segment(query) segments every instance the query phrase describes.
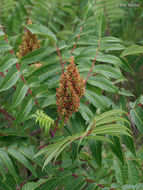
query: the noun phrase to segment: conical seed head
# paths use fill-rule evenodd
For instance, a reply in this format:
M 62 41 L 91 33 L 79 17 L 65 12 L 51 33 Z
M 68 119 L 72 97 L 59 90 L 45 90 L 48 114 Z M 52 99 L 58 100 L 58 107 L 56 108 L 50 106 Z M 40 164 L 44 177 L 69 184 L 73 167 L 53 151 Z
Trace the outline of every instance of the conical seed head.
M 17 57 L 20 59 L 24 56 L 28 54 L 34 50 L 39 49 L 40 47 L 38 39 L 36 34 L 32 34 L 28 29 L 26 29 L 24 35 L 22 39 L 22 45 L 19 46 L 19 52 L 17 52 Z M 42 64 L 38 62 L 39 63 L 35 63 L 36 68 L 37 67 L 40 67 Z M 32 23 L 31 19 L 30 21 L 29 19 L 27 22 L 27 25 L 31 25 Z
M 84 81 L 83 77 L 80 77 L 80 75 L 79 71 L 74 62 L 74 60 L 73 55 L 70 59 L 70 63 L 66 68 L 66 72 L 63 74 L 61 74 L 59 87 L 57 90 L 57 95 L 56 93 L 57 99 L 57 107 L 58 115 L 61 117 L 65 116 L 66 118 L 70 118 L 72 113 L 75 112 L 77 112 L 79 107 L 80 99 L 84 94 L 85 90 Z

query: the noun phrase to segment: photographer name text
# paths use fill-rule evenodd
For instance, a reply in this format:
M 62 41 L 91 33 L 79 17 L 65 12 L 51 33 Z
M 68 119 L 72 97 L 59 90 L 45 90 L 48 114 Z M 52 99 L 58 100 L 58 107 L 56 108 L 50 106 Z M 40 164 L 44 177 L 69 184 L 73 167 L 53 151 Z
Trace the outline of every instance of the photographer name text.
M 134 4 L 130 3 L 126 4 L 120 4 L 122 3 L 116 5 L 119 7 L 131 7 L 132 9 L 132 7 L 136 8 L 140 6 L 139 4 Z

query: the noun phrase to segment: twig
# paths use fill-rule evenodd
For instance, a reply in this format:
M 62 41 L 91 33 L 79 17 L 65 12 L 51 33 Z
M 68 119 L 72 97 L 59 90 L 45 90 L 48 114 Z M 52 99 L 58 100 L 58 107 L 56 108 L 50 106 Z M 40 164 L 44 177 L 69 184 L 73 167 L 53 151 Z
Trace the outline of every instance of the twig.
M 97 58 L 97 56 L 99 52 L 100 45 L 101 41 L 101 39 L 99 39 L 97 51 L 94 59 L 93 62 L 92 66 L 87 77 L 85 81 L 85 85 L 92 71 Z
M 95 127 L 94 125 L 91 130 L 87 133 L 85 137 L 89 136 L 94 129 Z M 74 140 L 78 140 L 82 138 L 84 136 L 81 136 L 76 139 Z
M 0 109 L 1 112 L 6 116 L 10 118 L 14 121 L 16 119 L 14 117 L 7 113 L 4 109 Z
M 72 48 L 71 55 L 76 48 L 77 44 L 77 43 L 80 38 L 80 35 L 79 33 L 76 43 L 74 45 L 73 50 Z M 80 34 L 82 31 L 83 29 L 83 25 L 80 30 Z
M 89 178 L 85 178 L 86 181 L 90 183 L 95 183 L 95 181 L 91 181 Z M 107 188 L 105 186 L 101 184 L 98 184 L 96 185 L 102 188 Z M 73 177 L 77 178 L 80 177 L 76 174 L 72 174 Z M 62 168 L 58 169 L 61 171 L 64 171 L 64 169 Z M 110 190 L 116 190 L 114 188 L 110 188 Z
M 54 135 L 52 129 L 50 129 L 50 134 L 53 139 Z
M 61 57 L 61 54 L 60 54 L 58 46 L 55 44 L 54 44 L 57 50 L 60 60 L 63 73 L 64 75 L 64 64 Z
M 37 135 L 36 134 L 41 132 L 41 129 L 37 129 L 39 130 L 35 130 L 35 131 L 31 133 L 31 136 Z
M 49 145 L 44 145 L 42 146 L 38 146 L 36 147 L 41 149 Z
M 5 76 L 1 71 L 0 73 L 4 78 Z
M 57 129 L 60 118 L 59 116 L 58 116 L 55 126 L 53 133 L 53 138 Z

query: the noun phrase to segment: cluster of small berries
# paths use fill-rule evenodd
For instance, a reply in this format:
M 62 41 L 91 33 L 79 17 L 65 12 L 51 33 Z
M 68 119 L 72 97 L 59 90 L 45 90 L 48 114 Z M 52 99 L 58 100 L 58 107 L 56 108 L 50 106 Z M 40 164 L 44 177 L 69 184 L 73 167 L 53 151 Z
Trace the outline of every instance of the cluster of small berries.
M 56 92 L 57 102 L 57 110 L 58 114 L 62 119 L 63 115 L 66 119 L 70 118 L 72 113 L 75 112 L 77 112 L 79 107 L 80 99 L 84 94 L 85 90 L 84 80 L 83 77 L 80 77 L 79 71 L 74 62 L 74 60 L 73 55 L 70 59 L 70 63 L 66 68 L 66 72 L 60 76 L 60 81 L 59 88 L 57 88 L 57 94 Z
M 19 46 L 19 52 L 17 52 L 17 57 L 20 59 L 24 56 L 36 49 L 40 48 L 39 42 L 37 38 L 37 35 L 33 34 L 28 30 L 26 28 L 26 30 L 23 37 L 22 41 L 22 45 Z M 38 62 L 38 63 L 33 64 L 37 67 L 40 67 L 42 64 Z M 28 20 L 27 23 L 29 25 L 33 24 L 32 23 L 31 20 Z

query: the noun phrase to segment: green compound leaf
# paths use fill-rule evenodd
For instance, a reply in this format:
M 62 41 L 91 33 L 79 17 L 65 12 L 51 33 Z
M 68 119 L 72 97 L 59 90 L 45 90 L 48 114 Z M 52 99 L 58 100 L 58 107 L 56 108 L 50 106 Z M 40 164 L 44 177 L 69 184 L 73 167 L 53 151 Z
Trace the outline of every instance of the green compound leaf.
M 92 85 L 100 88 L 106 91 L 114 93 L 117 93 L 118 91 L 117 87 L 110 81 L 106 78 L 103 76 L 97 76 L 99 75 L 93 77 L 92 75 L 90 78 L 89 78 L 87 82 Z
M 133 45 L 128 47 L 122 52 L 121 57 L 122 57 L 130 55 L 134 55 L 135 53 L 135 55 L 142 54 L 143 52 L 143 46 Z
M 41 185 L 47 182 L 49 180 L 47 179 L 40 179 L 39 181 L 35 182 L 29 182 L 24 185 L 22 189 L 23 190 L 35 190 L 36 189 Z
M 17 88 L 16 87 L 16 91 L 13 98 L 12 103 L 12 107 L 16 107 L 17 106 L 21 103 L 25 96 L 28 90 L 28 85 L 27 85 L 22 81 L 21 80 Z
M 53 42 L 57 42 L 57 39 L 54 33 L 47 28 L 47 27 L 40 24 L 41 25 L 37 24 L 32 24 L 30 25 L 26 25 L 25 27 L 33 34 L 38 34 L 46 37 Z
M 141 107 L 136 107 L 133 109 L 131 109 L 130 114 L 139 131 L 142 133 L 143 133 L 143 111 Z
M 9 71 L 4 78 L 2 83 L 0 87 L 0 92 L 7 90 L 13 86 L 18 80 L 20 77 L 20 73 L 18 69 L 17 70 L 16 65 L 13 65 L 13 67 L 11 67 Z
M 18 177 L 16 171 L 10 158 L 6 151 L 7 150 L 5 150 L 1 148 L 0 151 L 0 158 L 2 159 L 9 171 L 11 173 L 17 183 Z
M 0 64 L 0 71 L 3 72 L 7 70 L 8 69 L 18 61 L 19 60 L 12 55 L 11 54 L 7 54 L 2 60 Z
M 39 124 L 40 128 L 45 130 L 46 134 L 50 133 L 49 132 L 49 128 L 50 130 L 51 125 L 54 125 L 54 120 L 43 112 L 42 110 L 40 111 L 38 110 L 35 115 L 32 116 L 35 118 L 36 118 L 36 123 L 39 122 Z

